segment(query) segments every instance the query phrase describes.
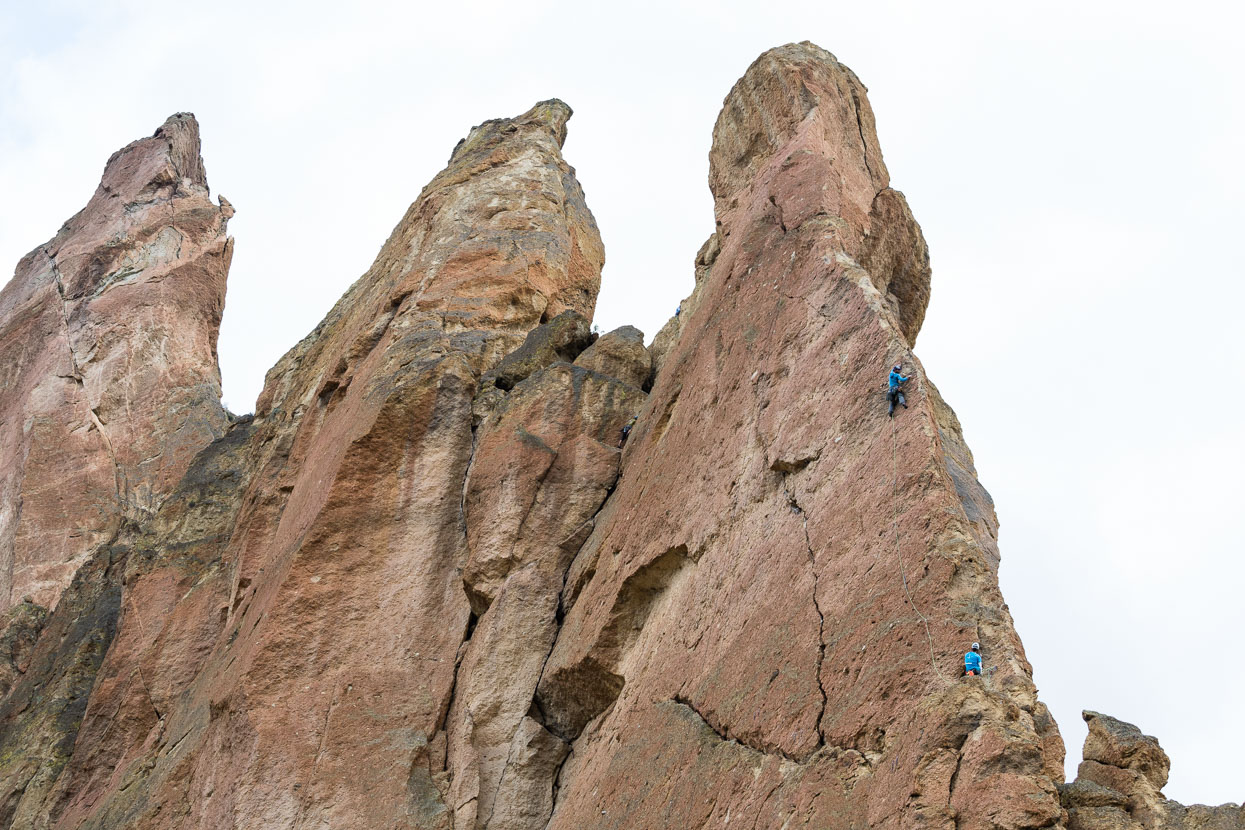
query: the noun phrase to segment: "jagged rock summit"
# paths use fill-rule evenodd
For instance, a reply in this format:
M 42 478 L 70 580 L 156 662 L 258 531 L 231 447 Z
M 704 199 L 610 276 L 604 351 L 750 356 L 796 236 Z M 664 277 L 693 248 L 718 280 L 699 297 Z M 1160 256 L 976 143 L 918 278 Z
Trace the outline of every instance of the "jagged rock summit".
M 1084 711 L 1083 716 L 1089 727 L 1076 780 L 1061 788 L 1062 801 L 1068 812 L 1068 830 L 1239 830 L 1245 826 L 1245 810 L 1239 804 L 1226 804 L 1215 807 L 1196 805 L 1187 807 L 1164 797 L 1161 790 L 1168 780 L 1170 760 L 1154 737 L 1143 734 L 1136 726 L 1096 712 Z
M 208 202 L 193 120 L 179 116 L 114 158 L 96 199 L 42 256 L 64 271 L 68 250 L 149 251 L 141 266 L 100 266 L 66 281 L 33 254 L 1 297 L 0 327 L 19 325 L 21 291 L 65 357 L 36 364 L 5 340 L 21 383 L 0 389 L 6 459 L 60 442 L 66 454 L 5 483 L 1 529 L 17 525 L 20 481 L 63 481 L 79 457 L 85 487 L 102 468 L 124 481 L 71 514 L 39 499 L 27 538 L 80 539 L 43 595 L 7 606 L 0 655 L 0 828 L 477 828 L 872 827 L 958 830 L 1120 826 L 1233 828 L 1164 806 L 1153 824 L 1167 761 L 1155 744 L 1097 717 L 1080 783 L 1062 787 L 1063 750 L 997 586 L 997 521 L 955 417 L 911 353 L 929 298 L 929 253 L 902 194 L 890 187 L 863 84 L 827 52 L 804 42 L 765 52 L 727 95 L 709 156 L 716 228 L 695 258 L 695 290 L 649 348 L 631 326 L 597 337 L 590 328 L 605 253 L 585 196 L 561 153 L 571 109 L 558 100 L 473 128 L 402 218 L 373 264 L 320 323 L 270 370 L 253 418 L 228 420 L 216 404 L 214 340 L 229 246 L 223 235 L 229 207 Z M 159 373 L 159 395 L 109 408 L 138 367 L 111 356 L 136 325 L 121 300 L 140 290 L 169 292 L 137 306 L 178 330 L 166 339 L 169 365 L 210 369 Z M 915 376 L 908 409 L 888 421 L 879 384 L 895 361 Z M 979 639 L 991 667 L 985 678 L 960 678 L 961 653 Z M 31 411 L 51 424 L 42 445 L 12 426 Z

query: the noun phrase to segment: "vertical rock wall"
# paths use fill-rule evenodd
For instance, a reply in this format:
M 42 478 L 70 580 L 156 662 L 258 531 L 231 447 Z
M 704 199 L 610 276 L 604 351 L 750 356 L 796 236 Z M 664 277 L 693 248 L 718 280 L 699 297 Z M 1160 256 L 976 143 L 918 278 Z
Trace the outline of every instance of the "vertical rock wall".
M 996 520 L 953 417 L 909 351 L 928 297 L 928 262 L 920 233 L 898 192 L 890 189 L 862 84 L 826 52 L 805 43 L 770 51 L 753 65 L 727 98 L 715 130 L 710 176 L 718 223 L 690 309 L 686 305 L 625 458 L 618 487 L 573 566 L 561 601 L 565 620 L 538 687 L 538 703 L 552 729 L 573 747 L 560 775 L 554 828 L 709 826 L 853 826 L 1042 827 L 1063 820 L 1057 792 L 1063 745 L 1030 680 L 1030 669 L 997 587 Z M 888 421 L 882 389 L 889 365 L 901 360 L 915 377 L 907 409 Z M 997 668 L 986 681 L 960 679 L 961 654 L 978 639 Z
M 134 142 L 112 156 L 93 198 L 55 236 L 22 259 L 12 280 L 0 292 L 0 613 L 27 597 L 40 606 L 52 608 L 83 562 L 117 533 L 122 522 L 149 517 L 183 476 L 193 456 L 225 431 L 216 348 L 232 246 L 225 227 L 233 211 L 228 202 L 211 203 L 200 152 L 198 124 L 189 113 L 170 117 L 152 137 Z

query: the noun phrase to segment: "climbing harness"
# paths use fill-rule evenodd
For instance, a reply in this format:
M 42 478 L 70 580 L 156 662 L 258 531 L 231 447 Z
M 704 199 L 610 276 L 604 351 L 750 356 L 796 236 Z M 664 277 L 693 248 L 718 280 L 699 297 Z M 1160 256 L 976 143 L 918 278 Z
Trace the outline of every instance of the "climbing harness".
M 926 616 L 922 614 L 915 604 L 906 577 L 906 573 L 900 547 L 898 524 L 898 515 L 897 492 L 898 487 L 897 470 L 897 437 L 895 421 L 891 418 L 892 442 L 892 525 L 896 558 L 898 562 L 904 590 L 908 602 L 924 626 L 930 652 L 931 666 L 935 675 L 945 683 L 945 679 L 938 669 L 929 621 Z

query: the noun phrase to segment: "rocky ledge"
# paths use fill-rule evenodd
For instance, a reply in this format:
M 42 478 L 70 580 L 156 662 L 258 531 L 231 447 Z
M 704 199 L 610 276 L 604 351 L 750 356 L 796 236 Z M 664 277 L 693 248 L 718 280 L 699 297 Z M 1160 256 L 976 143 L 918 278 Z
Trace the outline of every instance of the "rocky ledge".
M 1239 804 L 1226 804 L 1214 807 L 1200 805 L 1186 806 L 1164 797 L 1160 789 L 1167 783 L 1170 761 L 1155 737 L 1143 734 L 1136 726 L 1096 712 L 1084 711 L 1083 716 L 1089 727 L 1076 780 L 1061 787 L 1061 799 L 1068 812 L 1068 830 L 1242 830 L 1245 826 L 1245 812 Z

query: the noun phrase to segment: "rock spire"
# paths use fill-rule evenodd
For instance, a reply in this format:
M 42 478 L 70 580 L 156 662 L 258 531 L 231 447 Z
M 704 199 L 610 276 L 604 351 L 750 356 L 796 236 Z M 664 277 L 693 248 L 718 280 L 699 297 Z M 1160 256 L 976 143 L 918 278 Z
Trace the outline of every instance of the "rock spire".
M 193 457 L 226 429 L 216 351 L 232 245 L 225 228 L 234 211 L 226 200 L 212 204 L 200 152 L 199 126 L 190 113 L 171 116 L 151 137 L 136 141 L 111 156 L 92 200 L 51 239 L 24 257 L 0 295 L 0 463 L 0 612 L 25 599 L 52 608 L 83 562 L 116 535 L 123 522 L 149 518 L 184 474 Z
M 271 368 L 253 417 L 230 419 L 217 406 L 214 341 L 228 260 L 228 203 L 209 203 L 194 121 L 182 115 L 113 158 L 95 200 L 50 243 L 26 258 L 0 298 L 0 355 L 15 382 L 0 389 L 0 449 L 19 472 L 0 479 L 0 540 L 24 566 L 9 573 L 39 594 L 8 606 L 0 633 L 0 828 L 164 830 L 325 827 L 478 830 L 711 827 L 984 830 L 1241 830 L 1240 807 L 1185 808 L 1161 797 L 1169 762 L 1155 739 L 1093 712 L 1079 780 L 1063 784 L 1063 747 L 998 587 L 998 522 L 956 418 L 912 351 L 931 291 L 928 249 L 902 194 L 890 187 L 864 85 L 828 52 L 804 42 L 766 51 L 727 94 L 709 155 L 715 229 L 695 258 L 693 292 L 651 345 L 631 326 L 596 336 L 591 323 L 605 252 L 582 189 L 561 153 L 571 109 L 556 99 L 473 128 L 399 222 L 375 261 L 314 330 Z M 894 362 L 912 376 L 908 408 L 888 420 L 881 386 Z M 963 652 L 975 640 L 984 646 L 986 675 L 962 678 Z M 64 504 L 53 496 L 72 478 L 87 495 Z

